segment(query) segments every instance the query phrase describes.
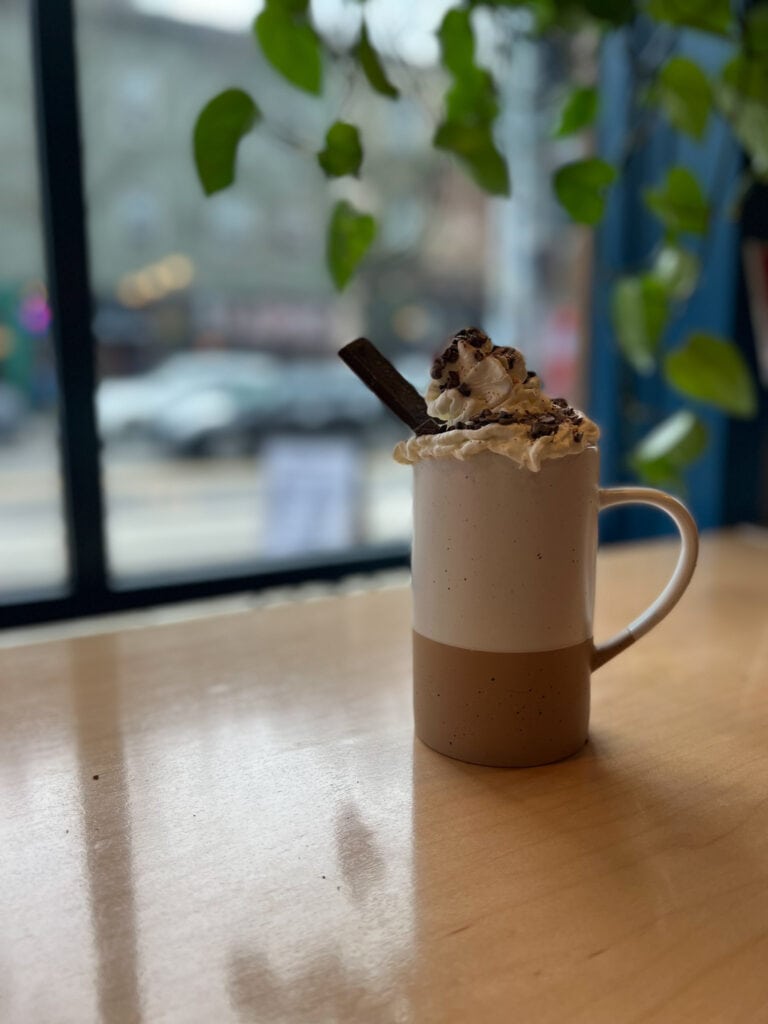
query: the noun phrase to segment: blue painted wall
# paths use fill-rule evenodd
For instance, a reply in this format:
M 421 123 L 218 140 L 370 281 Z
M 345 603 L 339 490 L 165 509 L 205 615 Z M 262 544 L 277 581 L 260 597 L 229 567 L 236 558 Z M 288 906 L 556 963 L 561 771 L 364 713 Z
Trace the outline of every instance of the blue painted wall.
M 597 234 L 593 294 L 593 326 L 590 383 L 590 413 L 602 427 L 602 477 L 605 484 L 636 482 L 626 462 L 629 451 L 652 425 L 683 406 L 682 399 L 664 385 L 660 375 L 641 378 L 621 359 L 610 322 L 610 295 L 617 276 L 642 269 L 661 238 L 659 225 L 642 204 L 642 190 L 658 183 L 672 164 L 680 163 L 692 170 L 715 205 L 713 215 L 717 226 L 709 239 L 697 246 L 703 265 L 700 286 L 680 316 L 670 326 L 663 349 L 675 348 L 690 330 L 703 330 L 733 337 L 736 315 L 739 249 L 739 226 L 733 217 L 723 216 L 734 197 L 734 185 L 741 166 L 740 153 L 721 121 L 713 119 L 701 145 L 679 135 L 658 118 L 647 121 L 649 131 L 641 131 L 631 148 L 621 183 L 613 188 L 603 223 Z M 614 33 L 604 46 L 601 73 L 601 116 L 598 141 L 601 154 L 615 163 L 627 152 L 626 135 L 637 121 L 633 63 L 651 43 L 636 32 Z M 725 512 L 724 487 L 728 429 L 727 419 L 702 407 L 697 410 L 707 424 L 711 440 L 706 455 L 691 469 L 684 496 L 702 530 L 723 524 Z M 616 510 L 601 517 L 601 538 L 608 541 L 675 532 L 664 515 L 640 508 Z M 716 68 L 728 57 L 727 47 L 720 41 L 690 32 L 676 52 L 689 56 L 708 68 Z

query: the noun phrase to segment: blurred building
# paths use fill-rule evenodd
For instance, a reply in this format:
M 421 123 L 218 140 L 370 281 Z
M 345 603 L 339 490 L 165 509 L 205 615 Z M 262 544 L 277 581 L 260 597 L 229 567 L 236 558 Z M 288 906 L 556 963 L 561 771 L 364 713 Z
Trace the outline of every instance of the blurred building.
M 78 6 L 81 113 L 84 137 L 92 281 L 104 369 L 134 373 L 173 349 L 193 345 L 255 346 L 282 353 L 327 351 L 374 319 L 384 349 L 433 341 L 482 308 L 485 253 L 484 201 L 451 164 L 432 153 L 428 144 L 432 129 L 421 109 L 407 99 L 396 103 L 373 96 L 362 82 L 344 101 L 345 116 L 362 125 L 366 152 L 366 180 L 329 185 L 310 155 L 322 146 L 325 130 L 337 115 L 344 80 L 330 68 L 327 96 L 317 99 L 296 92 L 267 66 L 248 33 L 230 33 L 137 13 L 128 3 L 83 3 Z M 37 180 L 27 171 L 35 162 L 30 90 L 20 97 L 16 82 L 29 79 L 29 55 L 23 32 L 24 4 L 0 5 L 0 138 L 14 140 L 0 171 L 0 216 L 4 237 L 0 252 L 0 283 L 13 298 L 41 276 L 41 239 L 29 230 L 37 209 Z M 205 200 L 190 157 L 193 119 L 208 98 L 232 84 L 245 88 L 255 96 L 269 121 L 241 143 L 236 187 Z M 327 212 L 340 193 L 377 215 L 381 221 L 376 251 L 360 278 L 339 301 L 323 266 Z M 438 104 L 441 79 L 435 69 L 419 72 Z

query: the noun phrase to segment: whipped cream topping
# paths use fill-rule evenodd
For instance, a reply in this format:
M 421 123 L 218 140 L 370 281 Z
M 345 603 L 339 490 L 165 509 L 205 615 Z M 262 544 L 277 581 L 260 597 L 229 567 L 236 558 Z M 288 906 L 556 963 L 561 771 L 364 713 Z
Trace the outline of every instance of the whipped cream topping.
M 457 333 L 446 349 L 434 362 L 426 398 L 429 414 L 444 425 L 437 433 L 416 436 L 397 444 L 393 455 L 398 462 L 410 464 L 425 458 L 451 457 L 465 459 L 485 451 L 505 455 L 521 466 L 537 472 L 543 460 L 574 454 L 596 444 L 600 432 L 595 424 L 561 398 L 551 399 L 543 393 L 539 377 L 527 368 L 522 354 L 514 348 L 494 345 L 489 337 L 477 328 L 468 328 Z

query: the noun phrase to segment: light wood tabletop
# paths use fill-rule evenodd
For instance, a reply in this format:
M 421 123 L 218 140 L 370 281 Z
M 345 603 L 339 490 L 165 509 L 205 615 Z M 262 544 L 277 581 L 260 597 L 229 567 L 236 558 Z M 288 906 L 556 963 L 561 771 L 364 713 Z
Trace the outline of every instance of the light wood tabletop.
M 408 590 L 392 588 L 156 627 L 0 650 L 0 1020 L 5 1024 L 304 1022 L 409 1022 L 598 1024 L 768 1022 L 768 543 L 761 534 L 706 537 L 695 582 L 669 620 L 594 676 L 591 740 L 578 757 L 543 768 L 509 770 L 475 767 L 447 759 L 413 740 L 411 724 Z M 600 553 L 597 638 L 619 629 L 646 604 L 674 563 L 676 546 L 659 541 Z

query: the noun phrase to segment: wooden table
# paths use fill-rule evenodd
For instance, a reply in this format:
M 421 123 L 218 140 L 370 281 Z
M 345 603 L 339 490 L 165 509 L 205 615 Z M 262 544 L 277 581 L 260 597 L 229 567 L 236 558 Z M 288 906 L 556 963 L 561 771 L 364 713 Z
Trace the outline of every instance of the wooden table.
M 592 739 L 581 755 L 558 765 L 519 771 L 470 767 L 437 755 L 412 739 L 409 699 L 409 601 L 405 589 L 382 590 L 167 626 L 15 648 L 0 652 L 0 1020 L 5 1024 L 304 1022 L 601 1023 L 768 1022 L 768 543 L 758 534 L 706 538 L 695 584 L 666 623 L 595 676 Z M 674 547 L 660 542 L 601 554 L 598 637 L 619 628 L 641 608 L 674 561 Z

